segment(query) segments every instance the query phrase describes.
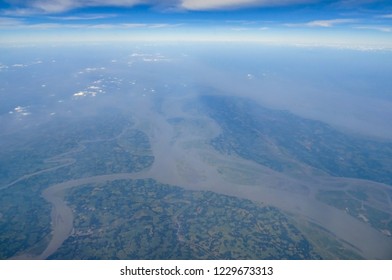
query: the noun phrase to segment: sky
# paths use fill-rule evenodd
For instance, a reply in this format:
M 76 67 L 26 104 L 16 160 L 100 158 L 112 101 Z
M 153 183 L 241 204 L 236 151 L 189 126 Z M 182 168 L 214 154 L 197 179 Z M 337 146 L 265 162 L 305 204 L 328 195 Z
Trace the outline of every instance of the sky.
M 111 40 L 122 41 L 142 40 L 149 41 L 171 40 L 184 41 L 250 41 L 285 44 L 324 45 L 364 48 L 392 49 L 392 1 L 372 0 L 169 0 L 165 1 L 151 0 L 0 0 L 0 43 L 9 44 L 20 42 L 63 42 Z

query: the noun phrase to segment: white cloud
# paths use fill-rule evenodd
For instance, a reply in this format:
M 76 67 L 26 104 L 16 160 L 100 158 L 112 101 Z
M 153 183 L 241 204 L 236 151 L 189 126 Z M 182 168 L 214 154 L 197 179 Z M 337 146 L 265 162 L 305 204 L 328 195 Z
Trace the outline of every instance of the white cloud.
M 25 64 L 13 64 L 12 67 L 18 67 L 23 68 L 28 66 Z
M 392 26 L 378 26 L 374 25 L 374 26 L 369 25 L 367 26 L 357 26 L 354 28 L 359 29 L 374 30 L 384 32 L 388 32 L 386 33 L 392 32 Z
M 86 20 L 90 20 L 103 19 L 112 18 L 116 16 L 115 14 L 84 14 L 86 15 L 81 14 L 83 15 L 73 16 L 52 16 L 48 17 L 48 18 L 56 20 L 73 21 Z
M 268 6 L 272 6 L 289 5 L 296 4 L 313 2 L 315 0 L 181 0 L 181 7 L 188 10 L 203 10 L 226 9 L 243 7 L 260 6 L 258 7 Z
M 99 24 L 87 25 L 83 25 L 84 28 L 107 29 L 119 29 L 117 28 L 128 29 L 147 28 L 152 29 L 165 28 L 181 26 L 181 24 L 175 24 L 155 23 L 148 24 L 144 23 L 122 23 L 118 24 Z M 64 27 L 68 27 L 70 25 L 64 25 Z
M 139 60 L 137 61 L 152 62 L 167 62 L 171 61 L 171 59 L 159 53 L 152 54 L 142 53 L 133 53 L 129 56 L 131 57 L 131 61 L 128 62 L 131 63 L 134 61 Z
M 32 14 L 40 13 L 40 11 L 38 11 L 32 8 L 10 8 L 12 9 L 4 10 L 0 10 L 2 15 L 7 16 L 28 16 Z
M 3 69 L 8 69 L 8 66 L 1 63 L 0 64 L 0 71 Z
M 99 71 L 103 71 L 107 68 L 103 67 L 88 67 L 84 69 L 83 70 L 78 72 L 78 74 L 82 74 L 94 72 Z
M 392 14 L 386 14 L 379 17 L 385 18 L 387 18 L 390 19 L 388 18 L 392 19 Z
M 9 112 L 12 114 L 12 113 L 16 113 L 23 116 L 26 116 L 32 114 L 28 111 L 28 107 L 16 106 L 18 107 L 15 107 L 13 111 Z
M 356 21 L 357 20 L 351 19 L 332 19 L 328 20 L 317 20 L 304 23 L 292 23 L 286 24 L 286 26 L 293 27 L 332 27 L 336 25 L 348 23 L 352 23 Z
M 20 20 L 12 18 L 6 17 L 0 17 L 0 27 L 8 27 L 22 24 L 23 22 Z
M 180 26 L 183 24 L 150 23 L 139 23 L 135 22 L 133 23 L 103 24 L 79 23 L 75 24 L 67 22 L 55 23 L 44 23 L 28 24 L 20 20 L 16 20 L 5 18 L 0 18 L 0 29 L 25 29 L 34 30 L 57 29 L 99 29 L 108 29 L 106 30 L 115 29 L 124 29 L 122 30 L 131 29 L 148 29 L 171 28 Z
M 45 14 L 52 14 L 65 12 L 74 9 L 86 7 L 98 7 L 102 6 L 123 7 L 131 7 L 138 4 L 144 3 L 149 1 L 141 0 L 43 0 L 17 1 L 9 0 L 5 2 L 16 4 L 16 8 L 12 10 L 7 11 L 6 13 L 11 15 L 25 15 L 42 13 Z M 23 8 L 17 5 L 21 3 L 23 4 Z
M 76 97 L 81 97 L 86 95 L 86 93 L 82 91 L 76 93 L 74 93 L 73 96 Z
M 105 92 L 101 89 L 95 90 L 96 89 L 90 90 L 88 89 L 84 91 L 80 91 L 73 94 L 73 98 L 76 99 L 82 97 L 90 96 L 91 97 L 96 97 L 98 93 L 103 93 Z
M 27 1 L 7 0 L 5 1 L 16 7 L 14 9 L 3 12 L 3 14 L 24 16 L 22 15 L 41 14 L 53 14 L 66 12 L 75 9 L 87 7 L 101 7 L 105 6 L 120 7 L 131 7 L 140 4 L 148 4 L 160 8 L 164 8 L 167 10 L 185 9 L 186 10 L 204 10 L 225 9 L 245 7 L 261 7 L 289 5 L 304 3 L 310 3 L 317 0 L 168 0 L 164 1 L 152 0 L 33 0 Z M 67 19 L 73 20 L 72 16 Z
M 223 8 L 233 7 L 237 6 L 250 5 L 255 4 L 255 2 L 259 2 L 260 1 L 250 0 L 183 0 L 181 6 L 186 9 L 191 10 L 205 10 Z
M 71 10 L 77 8 L 88 7 L 111 6 L 117 6 L 122 7 L 133 6 L 140 3 L 145 2 L 141 0 L 36 0 L 32 6 L 32 7 L 43 11 L 47 13 L 57 13 L 66 11 Z
M 333 19 L 331 20 L 320 20 L 312 21 L 307 23 L 307 26 L 316 27 L 331 27 L 338 24 L 351 23 L 355 21 L 352 19 Z
M 378 2 L 382 2 L 386 0 L 338 0 L 340 1 L 335 1 L 335 3 L 330 4 L 334 7 L 338 7 L 353 8 L 353 7 L 355 8 L 361 5 L 374 4 L 372 3 Z

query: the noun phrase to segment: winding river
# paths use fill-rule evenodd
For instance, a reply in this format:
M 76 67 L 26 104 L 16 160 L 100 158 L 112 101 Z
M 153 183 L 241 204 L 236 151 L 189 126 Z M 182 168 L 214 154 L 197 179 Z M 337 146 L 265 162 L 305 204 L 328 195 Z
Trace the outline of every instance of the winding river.
M 72 180 L 53 185 L 44 190 L 42 195 L 52 206 L 51 218 L 52 222 L 52 237 L 45 250 L 37 256 L 19 255 L 19 258 L 45 259 L 55 252 L 70 235 L 73 229 L 73 212 L 64 199 L 66 190 L 90 184 L 101 183 L 117 180 L 130 180 L 152 178 L 162 183 L 181 186 L 187 189 L 198 190 L 208 190 L 227 195 L 231 195 L 256 201 L 288 211 L 315 223 L 326 229 L 339 239 L 351 244 L 351 248 L 367 259 L 392 259 L 392 240 L 367 224 L 351 216 L 345 212 L 322 203 L 315 198 L 315 190 L 320 189 L 336 188 L 341 180 L 345 180 L 348 184 L 374 184 L 363 180 L 340 178 L 333 179 L 312 174 L 307 178 L 298 178 L 273 171 L 267 168 L 239 158 L 222 155 L 210 148 L 203 146 L 194 146 L 190 148 L 188 144 L 202 142 L 219 132 L 212 123 L 210 128 L 202 128 L 211 135 L 201 135 L 197 133 L 182 131 L 180 135 L 166 120 L 169 116 L 163 116 L 151 111 L 144 112 L 144 117 L 149 123 L 149 128 L 144 130 L 150 138 L 152 149 L 155 159 L 153 164 L 149 169 L 135 173 L 125 173 L 94 176 Z M 254 184 L 243 184 L 228 180 L 218 170 L 220 166 L 240 166 L 245 169 L 254 170 L 262 180 Z M 309 192 L 292 192 L 297 186 L 304 186 Z M 70 160 L 63 164 L 71 164 Z M 183 111 L 184 117 L 188 116 Z

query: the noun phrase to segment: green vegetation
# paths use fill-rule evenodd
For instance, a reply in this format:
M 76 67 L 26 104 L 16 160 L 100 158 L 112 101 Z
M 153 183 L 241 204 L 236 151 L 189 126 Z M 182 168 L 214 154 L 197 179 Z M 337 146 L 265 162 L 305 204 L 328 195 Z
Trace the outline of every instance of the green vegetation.
M 274 208 L 261 206 L 250 201 L 209 192 L 195 191 L 187 191 L 181 188 L 162 184 L 150 179 L 144 180 L 119 180 L 101 185 L 82 186 L 69 190 L 66 199 L 75 213 L 74 232 L 50 258 L 57 259 L 316 259 L 320 258 L 311 245 L 296 227 L 294 227 L 280 211 Z
M 70 172 L 75 175 L 72 177 L 87 177 L 91 176 L 115 173 L 119 173 L 138 172 L 152 165 L 154 158 L 151 153 L 148 137 L 142 132 L 138 130 L 127 130 L 116 139 L 105 141 L 101 141 L 101 140 L 88 142 L 83 144 L 85 147 L 82 151 L 75 153 L 74 158 L 76 160 L 75 164 L 69 166 Z
M 303 163 L 323 171 L 334 176 L 351 177 L 371 180 L 388 184 L 392 184 L 392 143 L 359 138 L 340 132 L 321 122 L 302 118 L 285 111 L 268 109 L 246 99 L 233 97 L 217 96 L 202 96 L 200 99 L 206 111 L 220 126 L 222 130 L 222 134 L 210 142 L 217 150 L 227 154 L 236 154 L 240 156 L 279 171 L 288 171 Z
M 50 258 L 57 259 L 278 259 L 361 258 L 323 229 L 311 223 L 297 223 L 277 209 L 256 204 L 250 201 L 209 192 L 185 190 L 181 188 L 162 184 L 151 179 L 141 180 L 118 180 L 103 184 L 78 186 L 68 190 L 66 200 L 74 210 L 74 232 Z M 136 172 L 150 168 L 154 160 L 148 136 L 141 131 L 133 128 L 127 116 L 103 111 L 99 117 L 55 119 L 37 128 L 23 130 L 1 139 L 0 164 L 0 259 L 6 259 L 19 254 L 40 254 L 50 240 L 51 234 L 51 207 L 42 197 L 42 191 L 52 185 L 70 180 L 105 174 L 128 173 Z M 215 97 L 202 97 L 205 108 L 222 128 L 222 134 L 211 141 L 211 145 L 223 153 L 237 155 L 282 172 L 295 170 L 305 163 L 335 176 L 348 176 L 374 180 L 388 183 L 392 181 L 390 170 L 392 157 L 390 144 L 355 138 L 342 134 L 321 123 L 302 119 L 285 112 L 265 109 L 242 99 Z M 345 189 L 320 191 L 317 195 L 318 200 L 343 210 L 388 235 L 392 232 L 392 214 L 388 209 L 392 194 L 391 190 L 370 190 L 358 187 L 344 187 Z M 255 170 L 228 165 L 218 167 L 218 173 L 236 183 L 252 183 L 261 180 Z M 201 133 L 205 130 L 203 121 L 174 118 L 167 120 L 174 126 L 176 133 L 182 133 L 189 123 Z M 308 193 L 306 187 L 298 186 L 297 193 Z
M 356 218 L 357 218 L 366 223 L 368 223 L 373 227 L 387 235 L 391 235 L 392 231 L 391 223 L 392 219 L 392 213 L 378 209 L 374 205 L 370 206 L 368 202 L 369 196 L 366 192 L 362 191 L 342 191 L 338 190 L 336 191 L 318 191 L 317 197 L 320 201 L 345 211 L 349 214 Z
M 0 259 L 6 259 L 11 257 L 17 253 L 31 248 L 35 246 L 39 246 L 41 242 L 47 239 L 51 232 L 50 224 L 51 220 L 50 212 L 51 208 L 40 195 L 25 188 L 25 182 L 14 185 L 11 190 L 11 188 L 2 191 L 0 198 Z
M 104 112 L 98 116 L 92 117 L 63 119 L 65 118 L 55 119 L 38 127 L 30 127 L 17 132 L 13 134 L 3 136 L 0 140 L 0 164 L 1 168 L 0 175 L 0 187 L 21 177 L 32 173 L 52 167 L 64 164 L 64 159 L 60 156 L 77 148 L 84 141 L 88 141 L 100 139 L 110 139 L 120 134 L 121 132 L 129 123 L 126 117 L 109 111 Z
M 333 176 L 357 178 L 371 180 L 392 185 L 392 143 L 366 139 L 342 133 L 321 122 L 302 118 L 285 111 L 274 110 L 263 107 L 244 98 L 211 95 L 200 97 L 204 109 L 221 127 L 222 133 L 211 141 L 212 147 L 225 154 L 234 154 L 268 167 L 276 171 L 295 174 L 296 170 L 301 170 L 303 163 Z M 320 191 L 316 196 L 319 200 L 344 211 L 377 229 L 387 235 L 392 235 L 392 213 L 390 209 L 391 191 L 374 189 L 365 189 L 359 186 L 341 190 L 330 190 Z
M 87 117 L 76 120 L 55 120 L 33 131 L 27 130 L 20 131 L 13 142 L 4 139 L 0 140 L 6 149 L 0 152 L 0 183 L 0 259 L 6 259 L 29 249 L 29 253 L 39 254 L 45 247 L 49 239 L 51 231 L 51 207 L 42 197 L 42 191 L 52 185 L 74 179 L 91 176 L 116 173 L 140 171 L 152 165 L 154 159 L 152 155 L 148 137 L 143 132 L 131 128 L 127 118 L 113 113 L 103 112 L 100 117 L 94 118 Z
M 350 259 L 357 260 L 363 259 L 359 254 L 355 253 L 354 248 L 350 245 L 341 240 L 338 240 L 337 237 L 327 230 L 312 222 L 306 221 L 298 217 L 289 216 L 290 220 L 304 235 L 314 247 L 315 250 L 326 259 L 341 259 L 346 260 Z

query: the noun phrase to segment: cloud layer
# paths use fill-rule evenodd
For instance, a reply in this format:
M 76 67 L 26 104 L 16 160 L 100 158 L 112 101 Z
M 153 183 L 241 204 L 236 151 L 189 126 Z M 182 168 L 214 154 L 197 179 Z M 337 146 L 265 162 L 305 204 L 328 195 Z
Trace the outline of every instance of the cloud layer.
M 15 0 L 4 0 L 9 4 L 14 7 L 15 7 L 14 11 L 20 14 L 39 13 L 60 13 L 69 11 L 75 9 L 89 7 L 102 7 L 106 6 L 117 7 L 131 7 L 140 4 L 145 3 L 151 1 L 137 0 L 29 0 L 25 1 Z
M 317 2 L 317 0 L 170 0 L 166 1 L 150 0 L 28 0 L 24 1 L 18 0 L 6 0 L 4 1 L 12 6 L 14 13 L 22 14 L 43 13 L 52 14 L 65 12 L 80 8 L 95 7 L 132 7 L 136 5 L 143 4 L 158 7 L 163 7 L 175 9 L 196 10 L 208 10 L 227 9 L 249 7 L 265 7 L 300 4 L 303 3 Z
M 257 7 L 291 6 L 301 4 L 326 5 L 337 8 L 354 9 L 361 6 L 375 5 L 378 7 L 387 7 L 391 8 L 391 3 L 387 0 L 296 0 L 4 0 L 0 2 L 0 10 L 17 15 L 38 14 L 50 14 L 63 13 L 77 9 L 95 7 L 133 7 L 142 4 L 160 9 L 169 10 L 182 10 L 197 11 L 220 10 L 227 10 L 240 8 Z M 391 18 L 390 9 L 385 9 L 388 14 L 384 17 Z
M 207 10 L 222 9 L 226 9 L 242 7 L 262 7 L 275 6 L 290 5 L 304 3 L 314 2 L 314 0 L 181 0 L 181 7 L 190 10 Z
M 278 42 L 294 42 L 298 44 L 315 44 L 357 42 L 367 46 L 377 41 L 380 46 L 392 47 L 392 39 L 387 36 L 392 32 L 392 5 L 391 0 L 215 0 L 2 0 L 0 4 L 0 36 L 0 41 L 24 40 L 27 34 L 36 41 L 40 37 L 51 36 L 57 40 L 68 34 L 70 39 L 74 38 L 79 39 L 85 36 L 100 39 L 103 35 L 115 38 L 180 38 L 219 40 L 238 40 Z
M 328 20 L 316 20 L 304 23 L 290 23 L 286 24 L 286 26 L 291 27 L 331 27 L 342 24 L 351 23 L 355 22 L 357 20 L 351 19 L 330 19 Z

